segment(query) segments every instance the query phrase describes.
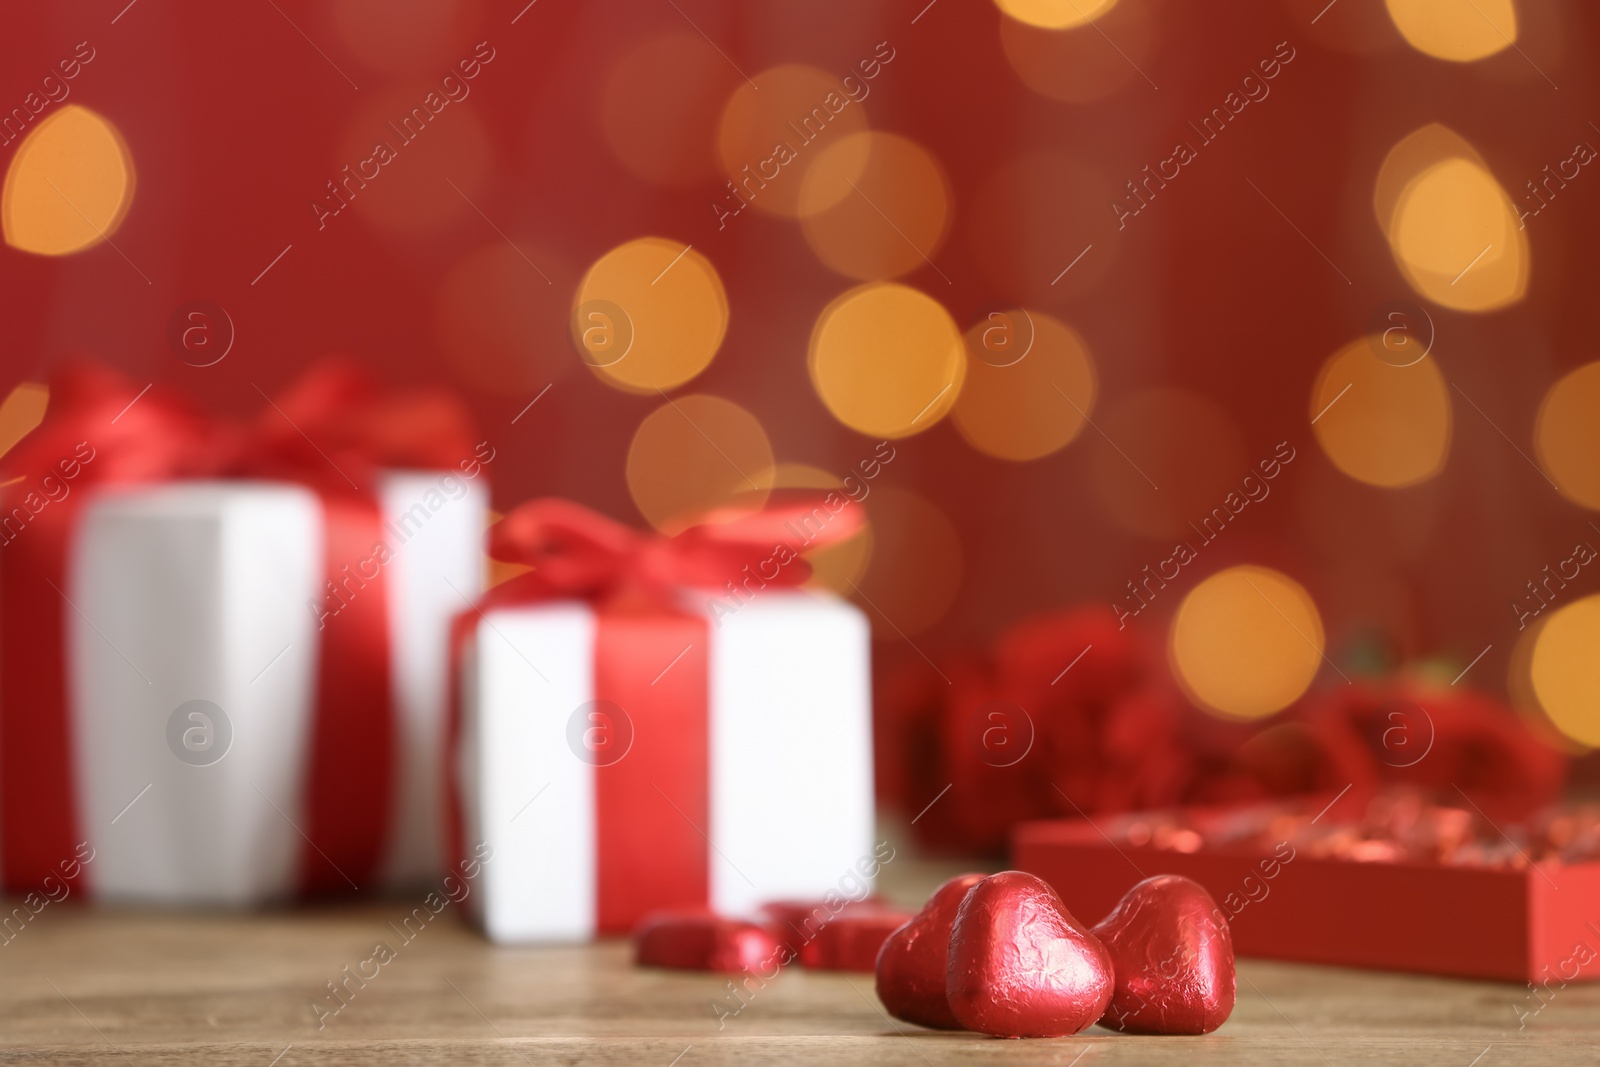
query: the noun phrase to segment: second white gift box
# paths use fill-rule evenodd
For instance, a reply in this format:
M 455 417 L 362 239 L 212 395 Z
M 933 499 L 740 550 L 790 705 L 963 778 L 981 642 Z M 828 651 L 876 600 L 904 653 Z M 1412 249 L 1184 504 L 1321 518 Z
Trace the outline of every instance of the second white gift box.
M 495 527 L 495 555 L 533 563 L 534 572 L 497 589 L 459 623 L 460 719 L 455 741 L 459 805 L 457 851 L 487 843 L 494 856 L 470 905 L 487 934 L 496 941 L 569 941 L 629 931 L 642 916 L 656 909 L 697 907 L 744 915 L 773 900 L 822 898 L 856 870 L 873 849 L 869 626 L 859 610 L 832 595 L 793 588 L 805 565 L 794 567 L 793 534 L 765 540 L 774 517 L 701 527 L 672 540 L 642 536 L 564 501 L 536 501 Z M 740 581 L 705 589 L 724 572 Z M 840 520 L 829 534 L 840 537 L 853 527 Z M 738 569 L 754 549 L 754 570 Z

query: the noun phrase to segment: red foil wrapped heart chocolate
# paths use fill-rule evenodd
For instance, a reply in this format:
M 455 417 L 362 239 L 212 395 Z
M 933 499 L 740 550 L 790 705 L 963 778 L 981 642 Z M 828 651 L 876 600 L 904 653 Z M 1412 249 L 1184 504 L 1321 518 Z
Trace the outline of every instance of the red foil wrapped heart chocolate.
M 958 909 L 952 932 L 948 959 L 946 992 L 953 1017 L 964 1028 L 1003 1037 L 1056 1037 L 1074 1035 L 1099 1020 L 1111 1000 L 1115 983 L 1111 956 L 1092 933 L 1069 913 L 1053 889 L 1039 878 L 1021 871 L 1007 871 L 983 879 L 969 890 Z
M 882 898 L 874 895 L 858 900 L 836 898 L 811 900 L 782 900 L 765 903 L 761 908 L 762 917 L 773 934 L 792 954 L 808 967 L 804 957 L 806 947 L 814 942 L 825 928 L 843 916 L 886 909 L 886 905 Z
M 1168 1035 L 1209 1033 L 1221 1025 L 1230 1015 L 1236 996 L 1235 962 L 1229 924 L 1207 891 L 1195 881 L 1175 875 L 1160 875 L 1138 882 L 1093 930 L 1111 957 L 1116 987 L 1100 1025 L 1123 1032 Z
M 889 908 L 864 908 L 843 913 L 821 928 L 814 937 L 801 948 L 799 958 L 802 965 L 808 969 L 870 972 L 874 970 L 880 950 L 891 934 L 912 918 L 908 912 Z
M 684 911 L 680 912 L 657 912 L 645 917 L 634 931 L 635 961 L 637 965 L 734 973 L 763 969 L 780 949 L 779 942 L 766 927 L 755 923 L 720 917 L 709 912 Z
M 876 960 L 876 992 L 886 1009 L 893 1017 L 929 1028 L 953 1030 L 963 1028 L 950 1010 L 946 989 L 950 940 L 956 914 L 969 889 L 986 876 L 974 873 L 960 875 L 943 883 L 915 916 L 895 930 L 882 945 Z

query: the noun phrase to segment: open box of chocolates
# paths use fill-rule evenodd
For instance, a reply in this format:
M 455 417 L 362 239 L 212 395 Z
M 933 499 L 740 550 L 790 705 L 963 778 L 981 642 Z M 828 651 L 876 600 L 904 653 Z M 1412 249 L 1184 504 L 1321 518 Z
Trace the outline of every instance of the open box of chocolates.
M 1463 794 L 1458 807 L 1414 792 L 1385 792 L 1369 798 L 1346 794 L 1231 808 L 1192 809 L 1022 823 L 1013 833 L 1013 864 L 1050 882 L 1075 916 L 1105 915 L 1134 881 L 1160 873 L 1186 876 L 1206 887 L 1231 924 L 1236 952 L 1244 956 L 1527 982 L 1566 982 L 1600 978 L 1600 804 L 1558 806 L 1516 823 L 1493 820 Z

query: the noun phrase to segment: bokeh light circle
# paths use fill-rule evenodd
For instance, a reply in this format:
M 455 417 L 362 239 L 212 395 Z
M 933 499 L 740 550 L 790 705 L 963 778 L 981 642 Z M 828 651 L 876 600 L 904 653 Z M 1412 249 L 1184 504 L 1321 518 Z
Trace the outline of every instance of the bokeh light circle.
M 1304 588 L 1284 574 L 1262 566 L 1235 566 L 1208 577 L 1186 595 L 1172 622 L 1168 650 L 1175 675 L 1198 704 L 1222 716 L 1237 719 L 1258 719 L 1288 707 L 1307 690 L 1322 661 L 1324 630 L 1315 604 Z
M 628 392 L 643 393 L 668 390 L 693 378 L 709 365 L 725 336 L 730 311 L 721 279 L 710 261 L 689 245 L 659 237 L 643 237 L 621 244 L 597 260 L 584 276 L 573 304 L 572 337 L 594 374 L 611 385 Z M 622 323 L 600 324 L 582 311 L 597 308 L 602 300 L 624 312 L 630 342 L 622 359 L 595 350 L 595 343 L 616 344 Z
M 49 405 L 50 388 L 46 383 L 24 381 L 15 387 L 0 405 L 0 457 L 4 456 L 10 449 L 42 423 Z
M 1060 30 L 1083 26 L 1109 11 L 1118 4 L 1118 0 L 994 0 L 1000 10 L 1012 18 L 1032 26 L 1054 30 Z
M 1309 412 L 1313 432 L 1326 455 L 1345 475 L 1370 485 L 1391 488 L 1413 485 L 1438 475 L 1446 462 L 1452 433 L 1452 411 L 1448 387 L 1433 358 L 1428 356 L 1401 367 L 1381 360 L 1374 352 L 1382 343 L 1366 337 L 1345 345 L 1326 360 L 1312 389 Z
M 1507 695 L 1512 706 L 1529 729 L 1548 746 L 1574 757 L 1581 756 L 1593 750 L 1592 746 L 1585 744 L 1566 734 L 1554 723 L 1540 702 L 1533 681 L 1533 657 L 1545 624 L 1555 613 L 1544 613 L 1524 621 L 1525 625 L 1518 632 L 1508 660 L 1506 675 Z M 1531 593 L 1524 593 L 1523 607 L 1531 607 L 1537 600 Z
M 108 119 L 80 105 L 66 105 L 33 126 L 16 150 L 9 165 L 0 197 L 0 225 L 8 246 L 40 255 L 65 255 L 96 246 L 116 232 L 131 205 L 136 184 L 131 156 L 118 130 Z
M 872 555 L 873 536 L 869 515 L 858 530 L 842 541 L 809 549 L 801 553 L 813 570 L 807 584 L 812 587 L 826 589 L 839 595 L 850 596 L 852 583 L 860 581 Z M 772 489 L 807 489 L 839 492 L 853 501 L 847 506 L 865 509 L 865 503 L 872 491 L 870 480 L 864 480 L 859 472 L 850 472 L 849 482 L 818 467 L 797 463 L 778 463 L 772 482 Z
M 1514 205 L 1475 149 L 1461 137 L 1442 125 L 1430 124 L 1401 139 L 1388 153 L 1375 181 L 1374 208 L 1397 265 L 1416 293 L 1447 308 L 1472 312 L 1489 312 L 1520 300 L 1527 290 L 1531 259 L 1528 241 Z
M 952 416 L 960 433 L 973 447 L 990 456 L 1013 461 L 1033 460 L 1061 449 L 1079 434 L 1092 412 L 1097 388 L 1095 369 L 1089 350 L 1079 335 L 1057 319 L 1037 311 L 1025 312 L 1031 341 L 1023 355 L 1012 362 L 997 363 L 991 349 L 997 343 L 1008 348 L 1015 344 L 1012 325 L 986 318 L 974 324 L 964 336 L 969 357 L 966 376 Z
M 632 499 L 642 515 L 655 528 L 672 534 L 693 523 L 706 513 L 722 507 L 761 508 L 773 484 L 774 458 L 767 434 L 755 416 L 730 400 L 702 394 L 692 394 L 668 400 L 640 422 L 630 445 L 626 463 L 626 479 Z
M 800 215 L 800 195 L 804 174 L 824 149 L 869 128 L 864 103 L 853 99 L 839 78 L 817 68 L 798 64 L 786 64 L 764 70 L 734 90 L 724 106 L 717 133 L 717 153 L 727 178 L 736 188 L 723 194 L 727 211 L 738 212 L 744 204 L 766 213 L 792 218 Z M 855 155 L 836 158 L 833 165 L 840 174 L 856 179 L 866 164 L 867 142 L 856 142 Z M 833 200 L 815 199 L 809 206 L 811 210 L 824 210 L 849 192 L 849 186 L 839 181 L 828 186 Z
M 820 152 L 805 173 L 799 199 L 802 233 L 821 262 L 843 275 L 863 281 L 892 278 L 923 267 L 935 257 L 947 231 L 950 212 L 949 185 L 936 158 L 916 142 L 895 134 L 866 131 L 835 140 Z
M 1481 59 L 1513 46 L 1518 36 L 1518 19 L 1514 0 L 1385 0 L 1385 6 L 1396 28 L 1410 45 L 1422 53 L 1441 59 L 1458 62 L 1469 62 Z
M 999 37 L 1006 59 L 1019 78 L 1033 91 L 1046 98 L 1079 105 L 1104 98 L 1135 82 L 1146 86 L 1137 68 L 1143 66 L 1155 38 L 1153 22 L 1144 3 L 1128 1 L 1109 11 L 1102 31 L 1116 42 L 1117 48 L 1109 48 L 1100 33 L 1062 32 L 1010 18 L 1000 20 Z M 1080 10 L 1090 5 L 1079 3 Z
M 1589 509 L 1600 510 L 1600 362 L 1592 362 L 1569 372 L 1552 385 L 1541 403 L 1535 423 L 1534 444 L 1540 463 L 1563 496 Z
M 918 290 L 891 282 L 859 286 L 835 299 L 819 315 L 809 344 L 809 369 L 814 388 L 828 410 L 842 423 L 864 434 L 895 439 L 923 431 L 937 423 L 958 400 L 967 361 L 960 332 L 943 305 Z
M 1535 640 L 1531 664 L 1532 685 L 1539 703 L 1552 724 L 1565 736 L 1585 746 L 1600 747 L 1600 653 L 1600 596 L 1590 595 L 1558 609 L 1545 620 Z

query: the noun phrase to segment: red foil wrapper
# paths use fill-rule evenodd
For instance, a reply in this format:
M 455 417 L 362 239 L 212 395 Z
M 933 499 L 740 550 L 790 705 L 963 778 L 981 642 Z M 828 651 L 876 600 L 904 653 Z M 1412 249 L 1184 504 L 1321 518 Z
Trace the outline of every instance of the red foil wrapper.
M 876 991 L 887 1011 L 895 1017 L 928 1028 L 954 1030 L 962 1028 L 949 1007 L 946 989 L 950 940 L 957 912 L 969 889 L 986 876 L 969 872 L 942 883 L 915 917 L 891 934 L 882 947 L 876 963 Z
M 643 919 L 634 932 L 635 963 L 642 966 L 734 973 L 763 969 L 782 949 L 768 929 L 760 924 L 720 917 L 708 912 L 687 911 L 683 912 L 658 912 Z
M 893 909 L 864 908 L 840 915 L 818 931 L 815 937 L 801 947 L 798 959 L 808 969 L 870 972 L 874 970 L 879 953 L 889 936 L 911 919 L 911 913 Z
M 831 905 L 826 900 L 786 900 L 770 902 L 761 907 L 761 916 L 770 932 L 777 941 L 787 948 L 789 957 L 804 960 L 807 947 L 815 941 L 828 926 L 847 915 L 885 909 L 883 898 L 872 896 L 857 900 L 843 900 Z
M 948 956 L 947 995 L 952 1015 L 966 1029 L 1002 1037 L 1060 1037 L 1078 1033 L 1100 1019 L 1112 998 L 1114 983 L 1111 956 L 1091 932 L 1069 913 L 1054 890 L 1040 879 L 1019 871 L 1007 871 L 985 878 L 968 891 L 957 912 Z
M 1141 881 L 1128 891 L 1108 916 L 1092 929 L 1114 961 L 1115 992 L 1100 1025 L 1123 1032 L 1157 1034 L 1205 1034 L 1217 1029 L 1231 1013 L 1237 995 L 1233 945 L 1227 920 L 1205 889 L 1193 880 L 1173 875 L 1160 875 Z

